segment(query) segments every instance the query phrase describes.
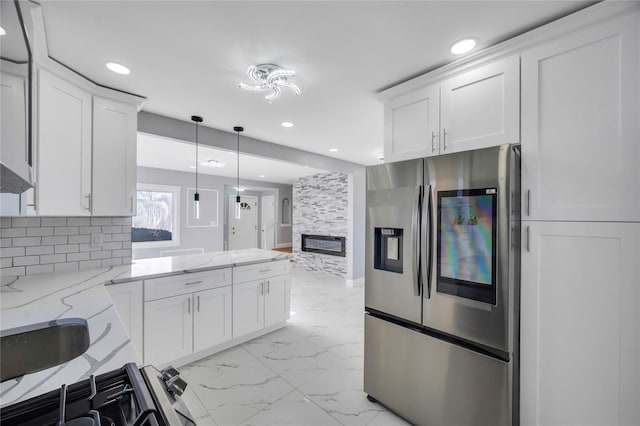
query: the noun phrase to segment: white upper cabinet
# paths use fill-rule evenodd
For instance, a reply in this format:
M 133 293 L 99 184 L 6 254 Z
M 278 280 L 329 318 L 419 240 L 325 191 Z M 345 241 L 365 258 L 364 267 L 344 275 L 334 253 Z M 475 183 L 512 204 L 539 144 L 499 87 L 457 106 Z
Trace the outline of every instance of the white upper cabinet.
M 507 143 L 516 143 L 520 142 L 519 127 L 520 112 L 519 107 L 519 58 L 518 55 L 478 67 L 443 82 L 441 86 L 441 135 L 440 154 L 444 154 L 500 145 Z
M 627 15 L 570 34 L 524 52 L 522 56 L 522 170 L 523 220 L 640 221 L 640 192 L 637 187 L 640 181 L 639 88 L 639 35 L 637 15 Z
M 41 69 L 38 72 L 38 129 L 36 187 L 36 207 L 38 215 L 54 215 L 81 216 L 90 214 L 91 196 L 91 143 L 92 101 L 91 94 L 60 78 Z
M 136 147 L 137 113 L 135 105 L 118 102 L 94 96 L 93 101 L 93 197 L 92 214 L 99 216 L 130 216 L 135 214 L 136 168 Z
M 6 72 L 7 65 L 14 65 L 2 63 L 3 70 L 0 75 L 0 161 L 21 178 L 29 182 L 31 181 L 31 171 L 28 163 L 27 112 L 27 83 L 25 77 Z
M 438 154 L 439 118 L 439 85 L 433 85 L 391 98 L 384 106 L 384 157 L 387 162 L 399 161 Z

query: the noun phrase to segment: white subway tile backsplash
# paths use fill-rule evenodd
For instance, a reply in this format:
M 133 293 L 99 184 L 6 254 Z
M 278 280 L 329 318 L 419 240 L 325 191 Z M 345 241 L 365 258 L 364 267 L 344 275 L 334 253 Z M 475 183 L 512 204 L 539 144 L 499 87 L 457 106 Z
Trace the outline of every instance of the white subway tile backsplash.
M 78 252 L 79 250 L 79 245 L 77 244 L 68 244 L 66 245 L 56 245 L 55 248 L 55 253 L 69 253 Z
M 25 237 L 26 235 L 26 228 L 5 228 L 0 231 L 0 235 L 4 238 L 17 237 Z
M 53 236 L 54 232 L 54 228 L 52 227 L 33 227 L 31 228 L 27 228 L 26 231 L 26 235 L 29 236 Z
M 34 265 L 39 264 L 40 260 L 39 261 L 39 256 L 26 256 L 22 257 L 14 257 L 13 260 L 13 266 L 23 266 Z
M 41 223 L 40 218 L 35 217 L 33 218 L 12 218 L 12 222 L 11 226 L 14 228 L 25 227 L 40 227 Z
M 41 218 L 41 226 L 67 226 L 67 218 L 63 217 L 43 217 L 45 218 Z
M 13 247 L 28 246 L 36 246 L 41 245 L 42 237 L 23 237 L 19 238 L 13 238 L 12 243 Z
M 71 244 L 78 244 L 83 243 L 85 244 L 90 243 L 91 239 L 91 235 L 74 235 L 68 237 L 68 243 Z
M 44 264 L 57 263 L 66 262 L 66 254 L 53 254 L 49 255 L 44 255 L 40 256 L 40 264 Z
M 26 269 L 26 275 L 39 274 L 46 273 L 50 273 L 54 272 L 54 264 L 39 264 L 41 265 L 27 266 Z M 3 269 L 3 273 L 4 275 L 4 271 Z
M 26 254 L 27 256 L 32 255 L 40 255 L 53 254 L 54 252 L 54 246 L 52 245 L 49 246 L 41 245 L 39 246 L 26 247 Z
M 54 235 L 58 236 L 63 235 L 78 235 L 79 231 L 78 227 L 77 226 L 73 226 L 69 227 L 66 226 L 62 227 L 55 227 L 54 230 Z
M 120 265 L 131 263 L 131 217 L 56 217 L 22 218 L 0 217 L 0 272 L 4 282 L 9 282 L 4 279 L 15 276 L 36 274 Z M 103 244 L 99 246 L 91 246 L 91 234 L 103 233 Z
M 109 226 L 113 224 L 112 219 L 111 217 L 92 217 L 91 220 L 91 225 L 94 226 Z

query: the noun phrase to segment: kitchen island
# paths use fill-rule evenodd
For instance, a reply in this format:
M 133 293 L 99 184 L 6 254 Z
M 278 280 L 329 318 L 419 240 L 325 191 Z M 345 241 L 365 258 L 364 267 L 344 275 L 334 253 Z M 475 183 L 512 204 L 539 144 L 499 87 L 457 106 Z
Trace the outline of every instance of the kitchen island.
M 266 250 L 248 249 L 195 255 L 137 260 L 128 265 L 83 270 L 79 271 L 18 277 L 0 289 L 0 327 L 3 332 L 17 327 L 64 318 L 82 318 L 87 320 L 91 341 L 89 349 L 82 355 L 66 363 L 16 379 L 8 380 L 0 384 L 0 406 L 20 401 L 60 387 L 63 383 L 72 383 L 88 377 L 118 368 L 128 362 L 142 363 L 141 357 L 110 296 L 107 286 L 121 284 L 137 285 L 141 292 L 143 283 L 155 283 L 154 279 L 165 280 L 187 274 L 196 274 L 231 268 L 243 274 L 254 265 L 288 259 L 288 255 Z M 142 305 L 138 311 L 142 314 Z

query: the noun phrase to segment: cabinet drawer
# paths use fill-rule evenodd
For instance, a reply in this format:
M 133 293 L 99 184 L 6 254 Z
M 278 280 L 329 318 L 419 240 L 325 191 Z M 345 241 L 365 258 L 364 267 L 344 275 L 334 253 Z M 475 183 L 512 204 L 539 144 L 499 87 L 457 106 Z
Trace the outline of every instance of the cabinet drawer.
M 268 277 L 285 274 L 289 273 L 290 264 L 289 260 L 283 260 L 281 261 L 275 261 L 243 266 L 235 267 L 234 270 L 233 282 L 238 283 L 262 279 Z
M 145 301 L 154 300 L 204 290 L 220 287 L 231 284 L 231 268 L 227 268 L 203 272 L 190 273 L 146 280 L 144 284 L 145 293 L 144 298 Z

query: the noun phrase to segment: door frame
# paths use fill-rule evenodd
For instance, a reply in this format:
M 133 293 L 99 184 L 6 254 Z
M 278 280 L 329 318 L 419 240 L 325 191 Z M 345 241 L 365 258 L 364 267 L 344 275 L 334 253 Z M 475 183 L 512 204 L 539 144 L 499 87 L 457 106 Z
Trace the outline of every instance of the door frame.
M 260 218 L 261 242 L 261 248 L 268 250 L 275 248 L 277 244 L 276 224 L 278 223 L 277 219 L 276 208 L 276 196 L 272 194 L 268 195 L 260 196 Z M 264 228 L 265 223 L 264 218 L 264 212 L 270 210 L 273 212 L 273 223 L 268 226 Z M 264 231 L 270 227 L 272 228 L 271 232 L 273 237 L 273 247 L 266 247 L 267 237 L 267 233 Z M 272 209 L 269 209 L 264 199 L 272 199 L 273 204 Z

